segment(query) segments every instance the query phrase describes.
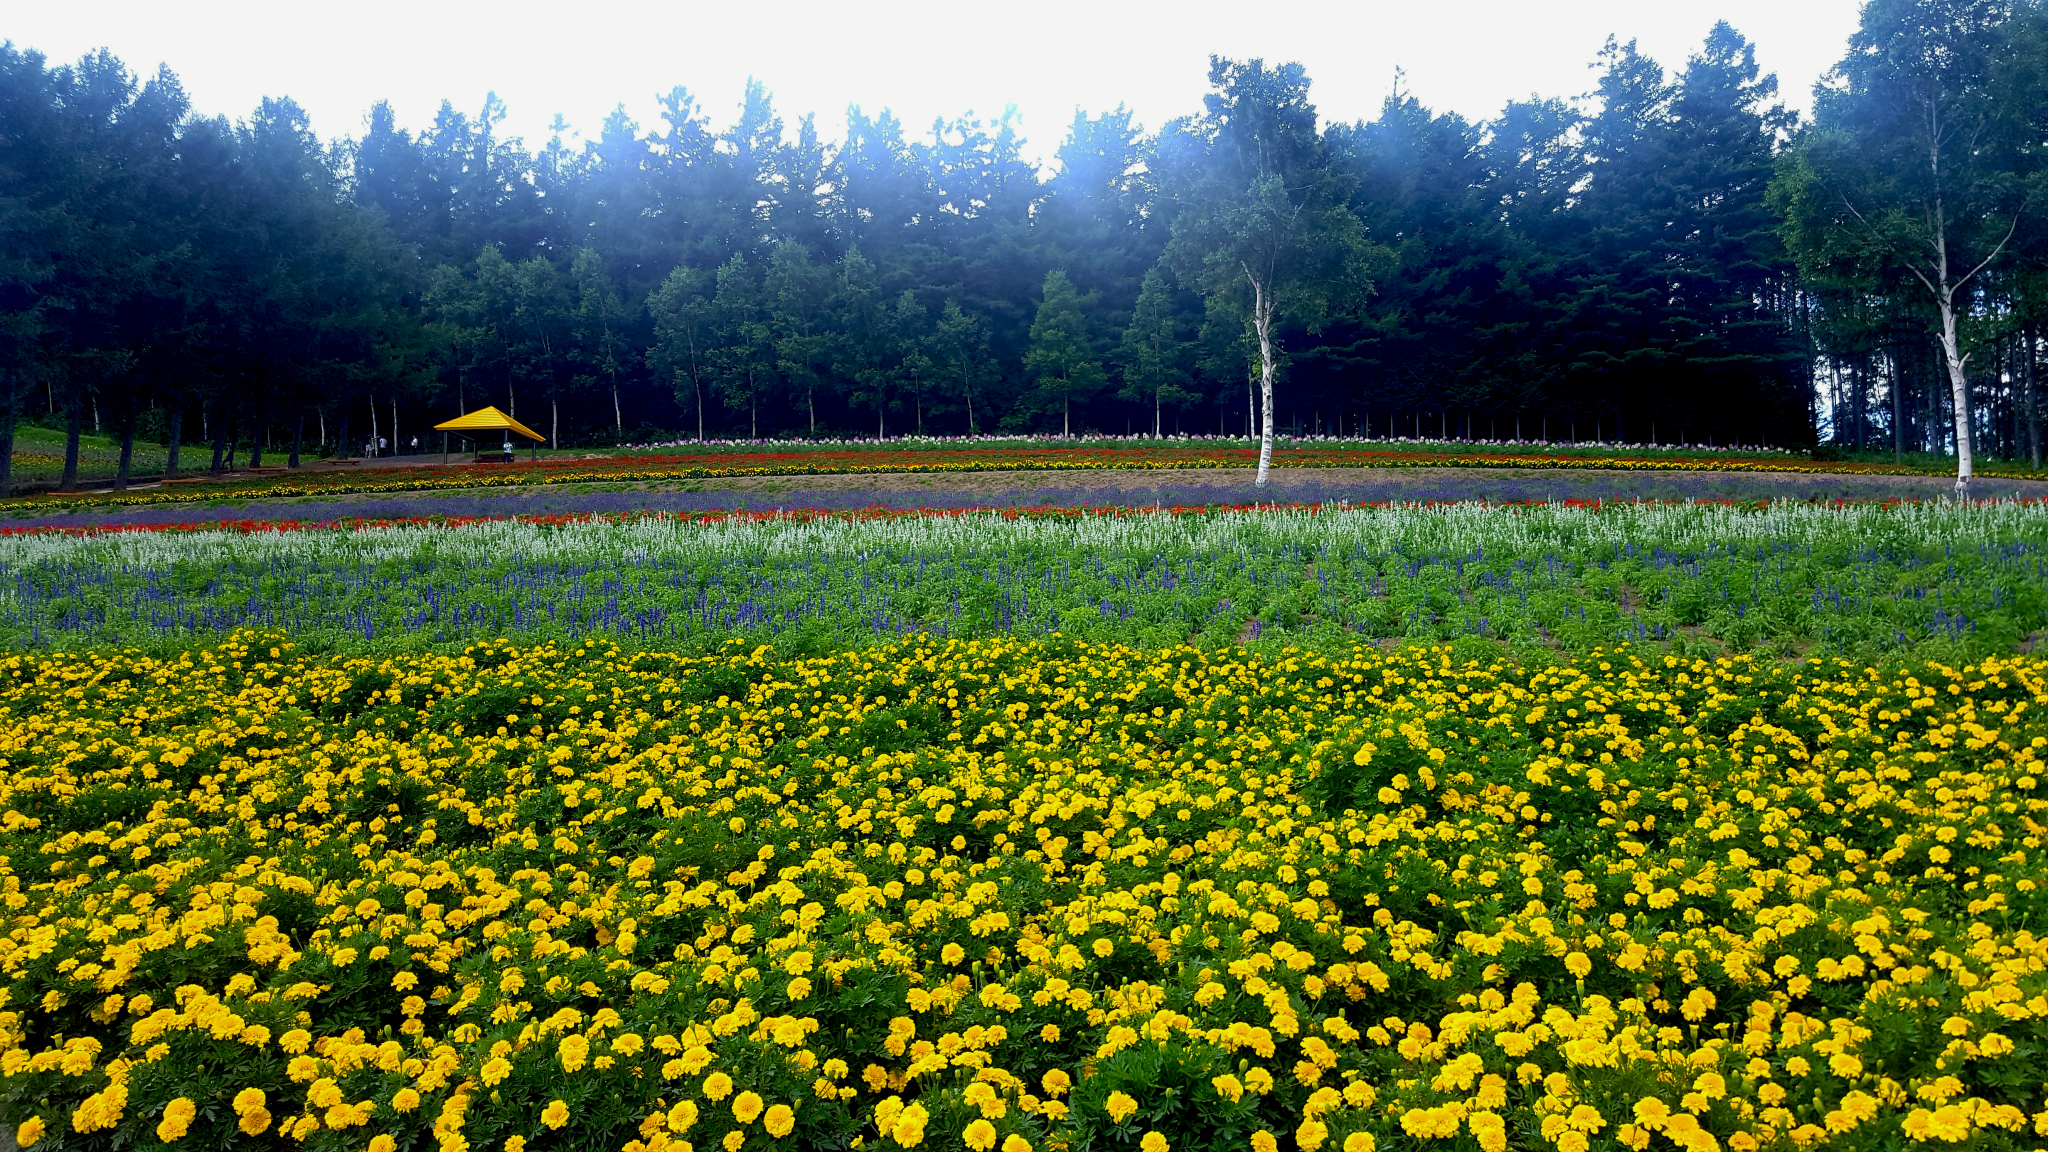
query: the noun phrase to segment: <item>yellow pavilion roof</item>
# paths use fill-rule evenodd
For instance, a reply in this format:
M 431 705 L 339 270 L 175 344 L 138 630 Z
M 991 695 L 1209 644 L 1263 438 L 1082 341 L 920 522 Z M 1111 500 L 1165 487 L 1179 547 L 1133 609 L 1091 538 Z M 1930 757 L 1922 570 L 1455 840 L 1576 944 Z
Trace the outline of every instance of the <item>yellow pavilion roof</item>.
M 530 429 L 494 406 L 486 406 L 451 420 L 435 425 L 435 430 L 459 433 L 472 432 L 515 432 L 530 440 L 543 443 L 547 438 Z

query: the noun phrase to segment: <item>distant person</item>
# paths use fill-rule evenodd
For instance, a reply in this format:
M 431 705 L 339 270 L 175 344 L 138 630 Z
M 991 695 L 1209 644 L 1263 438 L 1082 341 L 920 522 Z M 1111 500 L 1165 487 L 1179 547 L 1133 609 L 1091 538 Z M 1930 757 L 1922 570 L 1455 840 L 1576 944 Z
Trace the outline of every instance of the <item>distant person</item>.
M 377 440 L 377 446 L 380 456 L 389 448 L 390 444 L 389 439 L 380 436 Z
M 409 454 L 417 456 L 419 452 L 419 439 L 415 434 L 410 441 Z

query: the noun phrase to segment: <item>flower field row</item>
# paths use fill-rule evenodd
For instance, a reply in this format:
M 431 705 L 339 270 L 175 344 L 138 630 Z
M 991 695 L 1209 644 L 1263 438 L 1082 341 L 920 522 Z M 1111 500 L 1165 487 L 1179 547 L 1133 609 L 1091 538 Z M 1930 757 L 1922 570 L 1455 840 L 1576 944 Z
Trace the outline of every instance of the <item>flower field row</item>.
M 316 472 L 122 493 L 46 494 L 0 502 L 0 512 L 18 514 L 86 507 L 133 507 L 227 499 L 284 499 L 297 497 L 501 488 L 531 485 L 657 483 L 717 478 L 814 475 L 967 473 L 995 471 L 1043 472 L 1125 470 L 1251 469 L 1258 455 L 1253 449 L 1203 445 L 1141 447 L 1076 446 L 977 448 L 831 448 L 549 460 L 538 463 Z M 1650 472 L 1691 471 L 1821 474 L 1922 475 L 1928 471 L 1911 466 L 1813 461 L 1787 455 L 1671 454 L 1595 455 L 1494 450 L 1437 450 L 1309 445 L 1276 450 L 1274 465 L 1287 468 L 1461 468 L 1594 469 Z M 2033 476 L 2027 471 L 1996 472 L 1986 469 L 1981 475 Z
M 1167 513 L 1130 511 L 678 517 L 366 526 L 281 532 L 229 529 L 0 536 L 0 643 L 13 646 L 182 645 L 247 627 L 283 629 L 330 646 L 456 648 L 475 639 L 603 636 L 640 646 L 701 647 L 732 636 L 829 648 L 924 632 L 944 637 L 1063 634 L 1099 640 L 1223 647 L 1259 638 L 1337 650 L 1362 639 L 1453 643 L 1541 658 L 1627 641 L 1689 650 L 1750 649 L 1868 655 L 1908 652 L 1949 659 L 2014 650 L 2048 624 L 2048 521 L 2033 504 L 1893 505 L 1411 506 Z
M 305 656 L 286 639 L 245 634 L 176 656 L 19 654 L 0 659 L 1 1117 L 30 1148 L 609 1149 L 1296 1150 L 2037 1147 L 2048 1134 L 2048 939 L 2043 938 L 2041 755 L 2048 746 L 2048 664 L 2025 658 L 1907 669 L 1605 653 L 1547 668 L 1455 661 L 1446 650 L 1245 653 L 1041 640 L 929 640 L 800 658 L 735 643 L 701 656 L 625 651 L 597 642 L 400 656 Z
M 685 439 L 624 445 L 618 450 L 621 454 L 680 448 L 692 450 L 757 451 L 766 448 L 865 451 L 935 448 L 1019 448 L 1123 446 L 1148 449 L 1201 447 L 1257 449 L 1257 437 L 1192 433 L 1155 437 L 1147 433 L 1124 434 L 1080 433 L 1071 435 L 998 433 L 948 436 L 911 434 L 879 440 Z M 1804 455 L 1789 449 L 1757 445 L 1655 444 L 1579 440 L 1507 439 L 1458 439 L 1430 435 L 1380 437 L 1282 432 L 1275 437 L 1276 450 L 1305 446 L 1356 450 L 1455 451 L 1482 450 L 1487 452 L 1574 455 L 1706 456 L 1719 455 L 1790 457 Z

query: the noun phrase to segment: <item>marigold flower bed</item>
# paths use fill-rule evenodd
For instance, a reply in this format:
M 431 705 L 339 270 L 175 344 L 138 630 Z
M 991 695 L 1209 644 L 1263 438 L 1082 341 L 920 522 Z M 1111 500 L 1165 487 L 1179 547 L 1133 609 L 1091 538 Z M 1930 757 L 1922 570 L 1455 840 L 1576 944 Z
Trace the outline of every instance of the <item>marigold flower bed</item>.
M 1177 1149 L 1896 1147 L 1921 1141 L 2020 1149 L 2048 1135 L 2043 1059 L 2048 943 L 2037 935 L 2048 664 L 2027 658 L 1888 671 L 1841 662 L 1688 661 L 1611 651 L 1552 668 L 1453 663 L 1444 651 L 1252 654 L 1008 639 L 900 644 L 800 658 L 738 645 L 697 657 L 579 644 L 397 657 L 307 656 L 282 638 L 246 635 L 180 656 L 24 654 L 0 659 L 0 884 L 8 914 L 0 956 L 0 1116 L 26 1145 L 426 1149 L 768 1148 Z
M 528 464 L 455 466 L 359 472 L 325 471 L 120 493 L 46 494 L 0 502 L 0 513 L 52 512 L 77 507 L 132 507 L 228 499 L 262 499 L 499 488 L 531 485 L 653 483 L 740 477 L 903 473 L 1040 472 L 1122 470 L 1253 469 L 1256 449 L 1198 444 L 1185 446 L 1114 447 L 1088 446 L 949 448 L 807 448 L 785 451 L 726 451 L 546 461 Z M 1286 468 L 1487 468 L 1897 475 L 1937 474 L 1920 467 L 1850 462 L 1819 462 L 1788 454 L 1613 454 L 1402 447 L 1383 449 L 1312 445 L 1276 449 L 1274 465 Z M 1987 467 L 1978 473 L 1985 477 L 2041 478 L 2041 474 L 2017 467 Z

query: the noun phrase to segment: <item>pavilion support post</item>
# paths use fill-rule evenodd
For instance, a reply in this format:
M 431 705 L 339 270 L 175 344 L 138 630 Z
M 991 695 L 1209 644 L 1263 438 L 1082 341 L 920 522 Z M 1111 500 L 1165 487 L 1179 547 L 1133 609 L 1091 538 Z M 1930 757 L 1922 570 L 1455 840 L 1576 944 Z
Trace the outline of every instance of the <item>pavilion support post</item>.
M 450 452 L 449 450 L 451 433 L 444 431 L 443 436 L 443 463 L 445 467 L 450 461 Z

